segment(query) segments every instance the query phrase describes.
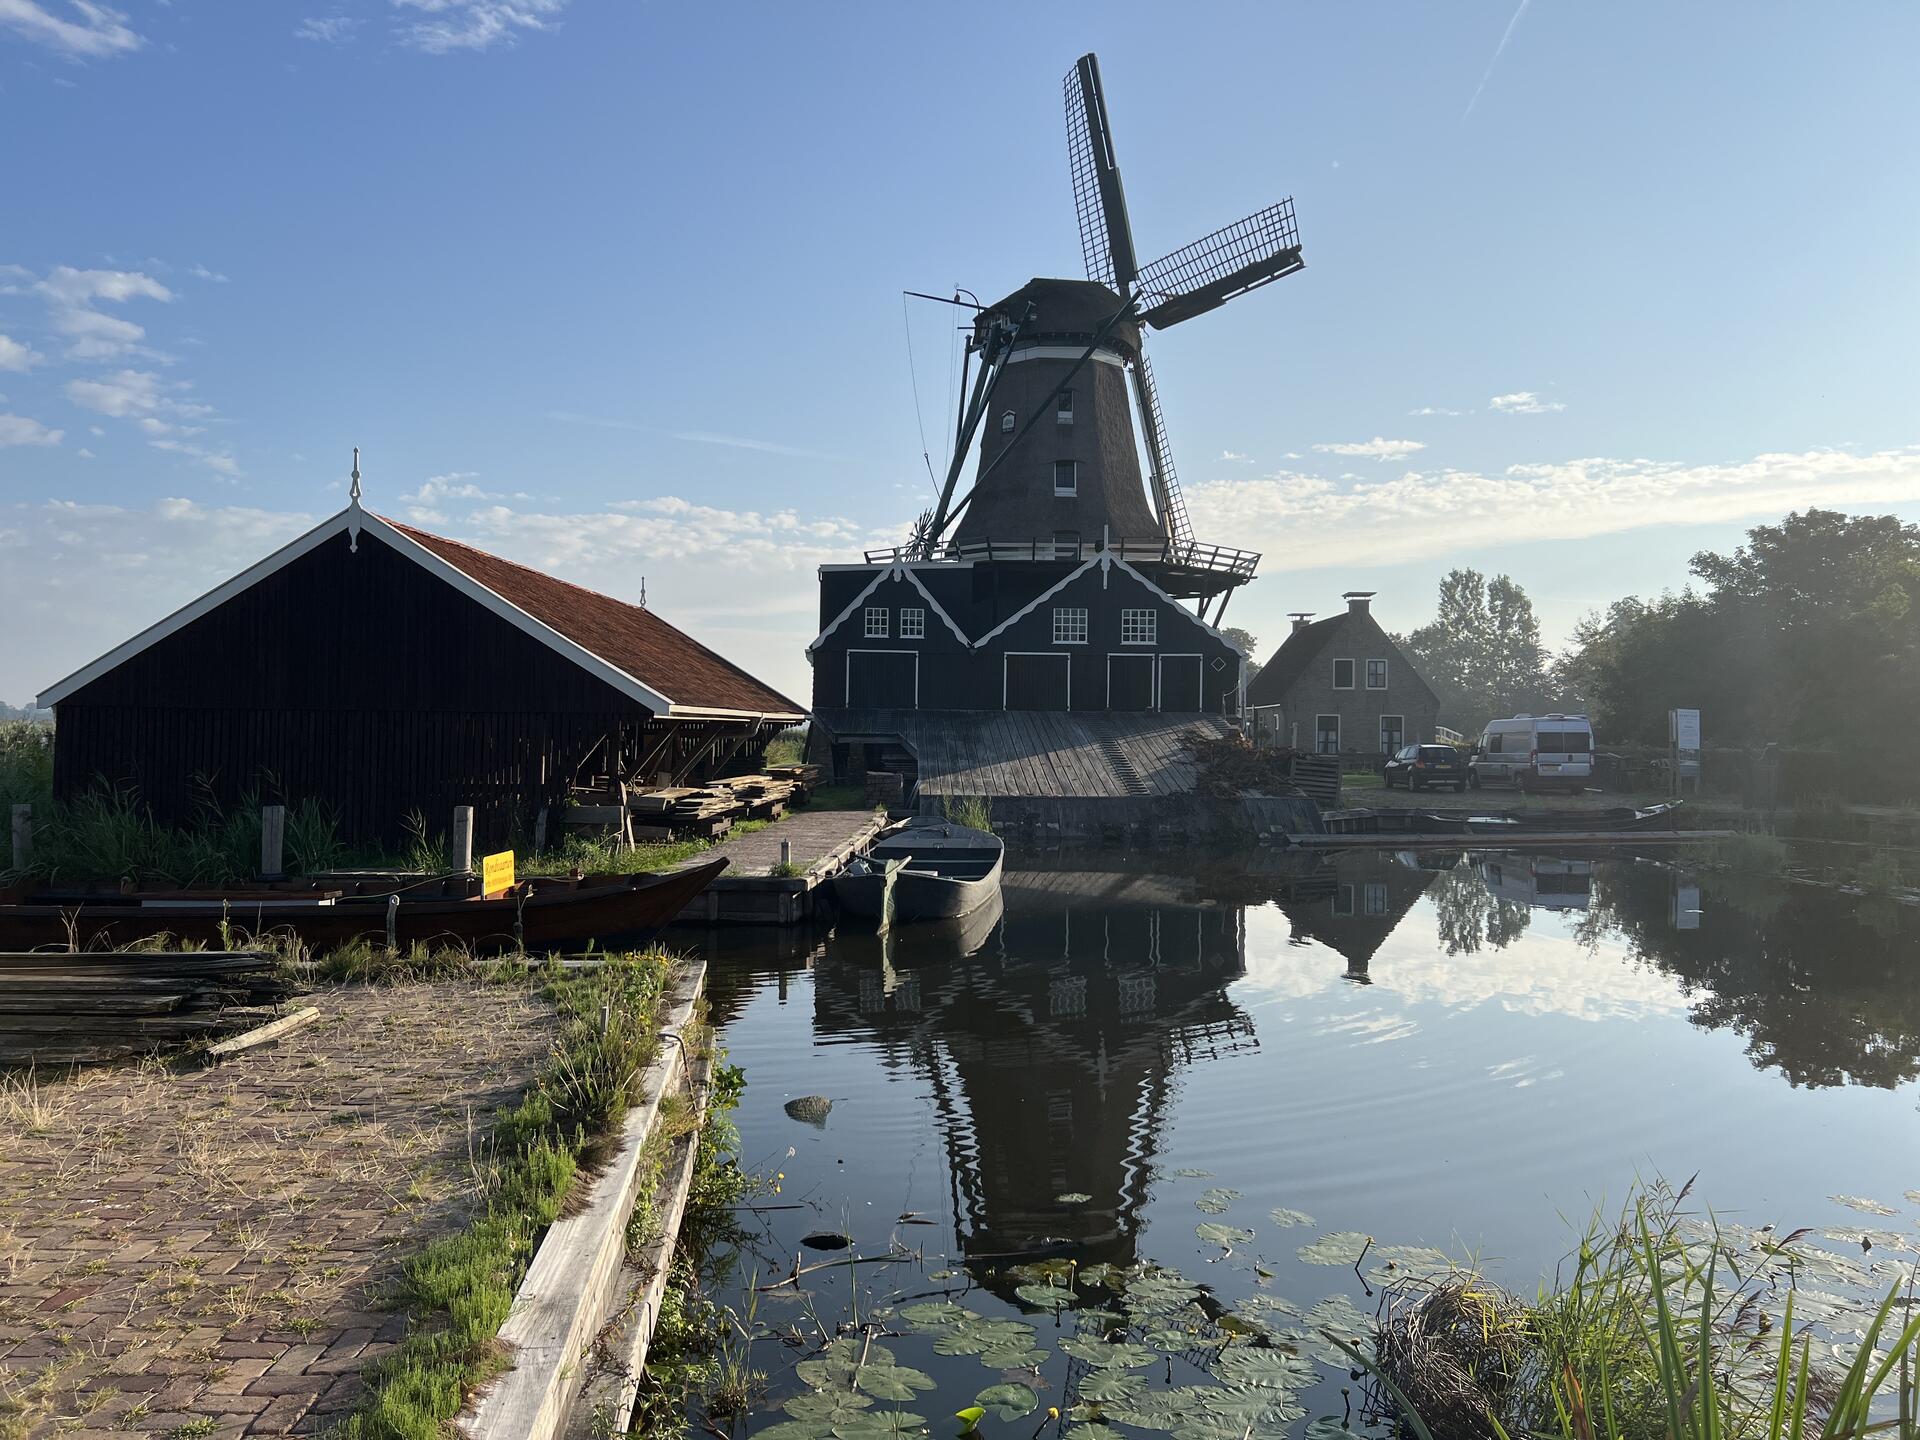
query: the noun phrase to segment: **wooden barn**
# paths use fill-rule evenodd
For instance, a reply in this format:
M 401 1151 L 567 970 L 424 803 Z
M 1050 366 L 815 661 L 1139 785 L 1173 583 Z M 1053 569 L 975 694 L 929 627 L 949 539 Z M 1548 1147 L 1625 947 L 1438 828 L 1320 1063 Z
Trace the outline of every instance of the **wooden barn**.
M 455 805 L 474 805 L 478 838 L 489 845 L 532 834 L 542 808 L 560 805 L 575 784 L 696 782 L 754 762 L 773 731 L 802 719 L 804 709 L 651 612 L 364 510 L 355 497 L 349 508 L 53 686 L 38 699 L 56 715 L 55 791 L 68 800 L 95 786 L 131 787 L 162 823 L 186 821 L 209 800 L 229 806 L 246 792 L 291 804 L 314 799 L 335 810 L 343 839 L 396 840 L 415 813 L 442 831 Z

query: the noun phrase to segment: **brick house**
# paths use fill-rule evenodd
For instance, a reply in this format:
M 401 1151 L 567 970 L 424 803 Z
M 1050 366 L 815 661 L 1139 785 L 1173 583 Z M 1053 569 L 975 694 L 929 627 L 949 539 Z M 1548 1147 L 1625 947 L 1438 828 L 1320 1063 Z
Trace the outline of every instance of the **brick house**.
M 1258 726 L 1288 744 L 1322 753 L 1374 755 L 1433 738 L 1439 711 L 1438 695 L 1370 614 L 1371 592 L 1346 592 L 1346 611 L 1316 622 L 1307 614 L 1295 614 L 1293 630 L 1249 684 L 1245 703 Z

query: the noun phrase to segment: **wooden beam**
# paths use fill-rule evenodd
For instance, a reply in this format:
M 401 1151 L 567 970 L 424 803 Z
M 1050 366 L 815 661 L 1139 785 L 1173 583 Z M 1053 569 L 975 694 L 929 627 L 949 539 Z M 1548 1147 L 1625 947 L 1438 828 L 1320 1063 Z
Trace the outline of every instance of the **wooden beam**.
M 284 1017 L 209 1046 L 206 1053 L 210 1058 L 219 1059 L 279 1040 L 319 1018 L 321 1013 L 316 1007 L 304 1007 Z

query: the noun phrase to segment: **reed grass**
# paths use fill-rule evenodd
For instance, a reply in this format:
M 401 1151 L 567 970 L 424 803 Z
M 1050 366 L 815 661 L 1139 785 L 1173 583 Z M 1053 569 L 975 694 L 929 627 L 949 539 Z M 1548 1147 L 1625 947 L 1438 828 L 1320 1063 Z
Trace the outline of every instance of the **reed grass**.
M 943 798 L 942 809 L 944 817 L 953 824 L 982 831 L 992 832 L 990 800 L 983 796 L 951 796 Z

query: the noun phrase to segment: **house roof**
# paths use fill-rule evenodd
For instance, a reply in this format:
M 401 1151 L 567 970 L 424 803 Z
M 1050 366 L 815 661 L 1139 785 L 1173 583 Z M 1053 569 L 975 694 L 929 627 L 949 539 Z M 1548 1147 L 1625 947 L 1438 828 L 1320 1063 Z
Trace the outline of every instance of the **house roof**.
M 1342 612 L 1294 629 L 1249 683 L 1248 698 L 1251 703 L 1275 703 L 1294 683 L 1348 619 L 1350 612 Z
M 38 698 L 41 705 L 56 705 L 119 664 L 188 625 L 325 542 L 343 534 L 356 546 L 362 534 L 374 537 L 655 714 L 799 719 L 806 712 L 799 706 L 647 610 L 549 576 L 467 545 L 366 512 L 356 503 L 49 688 Z

